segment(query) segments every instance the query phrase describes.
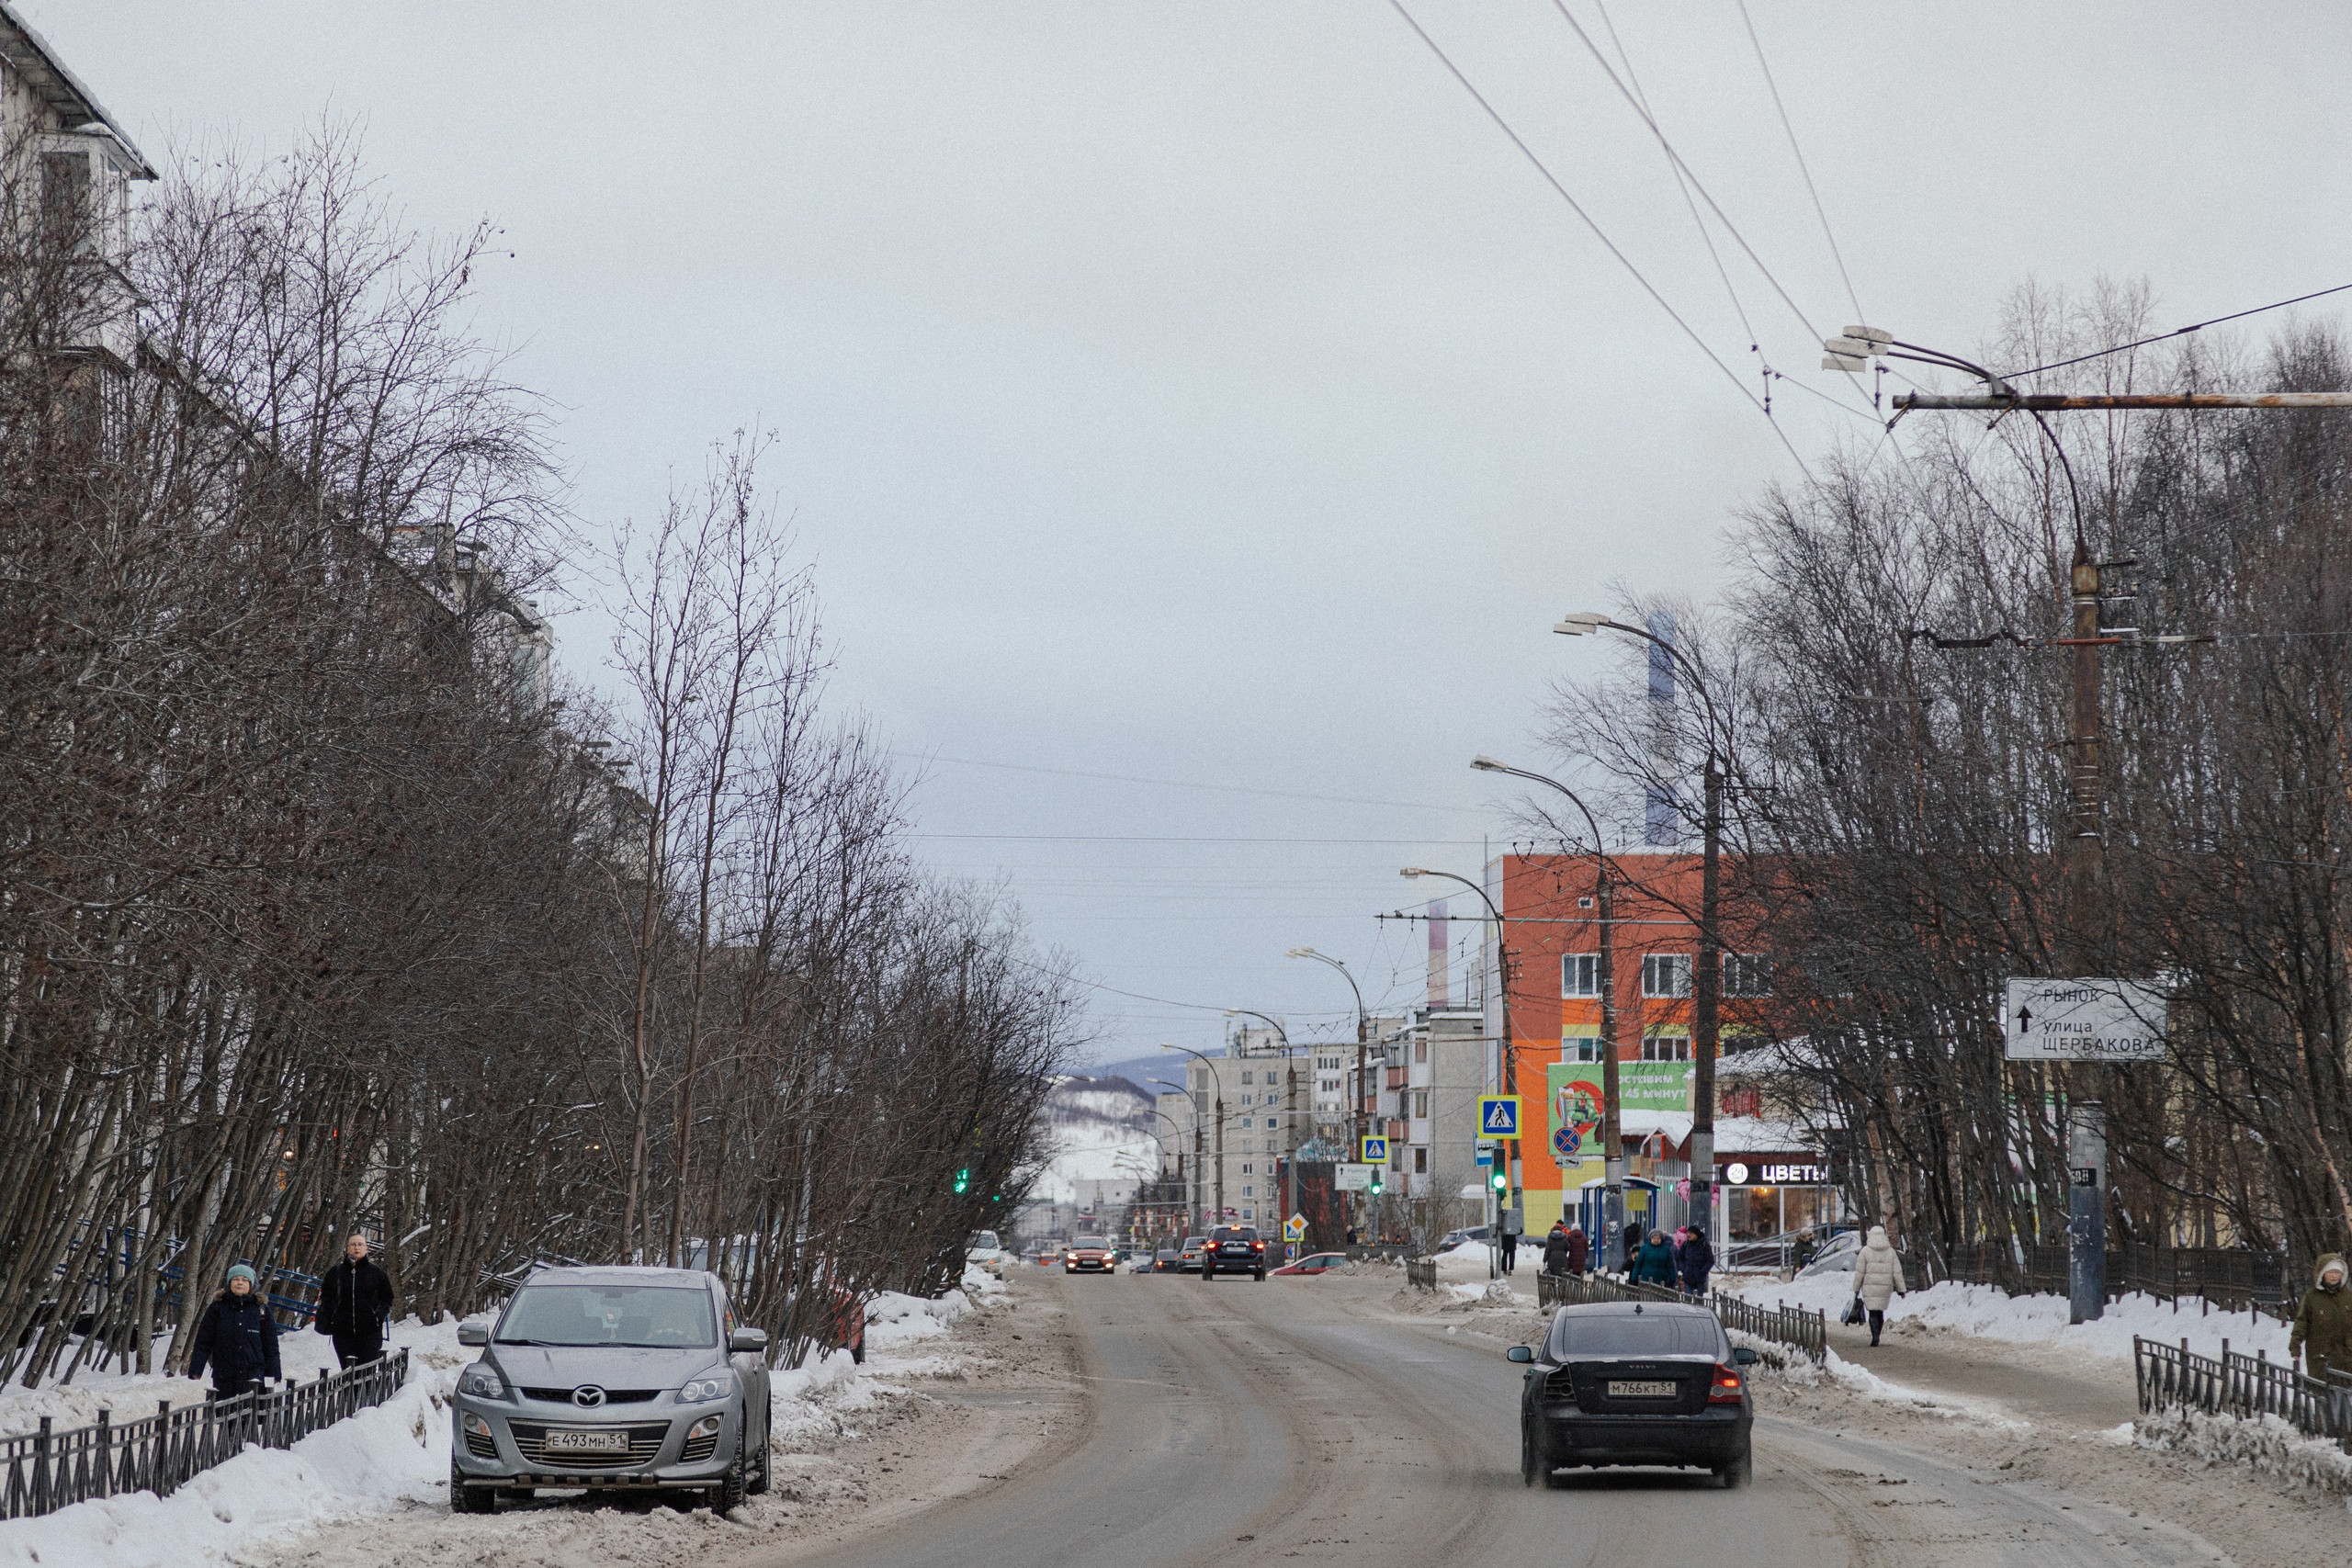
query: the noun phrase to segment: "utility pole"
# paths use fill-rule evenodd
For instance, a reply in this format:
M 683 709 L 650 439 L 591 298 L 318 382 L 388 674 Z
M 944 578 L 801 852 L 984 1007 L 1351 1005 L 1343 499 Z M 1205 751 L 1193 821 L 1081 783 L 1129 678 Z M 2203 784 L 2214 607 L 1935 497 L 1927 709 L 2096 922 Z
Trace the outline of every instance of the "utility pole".
M 1368 1018 L 1360 988 L 1344 962 L 1320 953 L 1311 947 L 1303 946 L 1285 951 L 1285 957 L 1312 959 L 1337 970 L 1349 984 L 1355 1001 L 1357 1026 L 1357 1063 L 1351 1116 L 1353 1143 L 1351 1151 L 1357 1162 L 1362 1161 L 1363 1141 L 1369 1130 L 1365 1101 L 1367 1094 L 1377 1094 L 1371 1089 L 1368 1065 Z M 1360 1219 L 1365 1207 L 1371 1208 L 1371 1221 L 1374 1230 L 1374 1242 L 1376 1246 L 1379 1213 L 1376 1196 L 1373 1203 L 1357 1207 Z
M 1902 342 L 1877 329 L 1849 326 L 1844 335 L 1825 341 L 1826 368 L 1863 369 L 1871 358 L 1900 358 L 1961 371 L 1984 383 L 1984 392 L 1956 396 L 1918 391 L 1895 397 L 1895 421 L 1916 409 L 2025 412 L 2036 422 L 2065 476 L 2074 519 L 2075 546 L 2069 571 L 2071 636 L 2054 640 L 2073 649 L 2069 721 L 2069 840 L 2063 874 L 2061 927 L 2054 961 L 2068 977 L 2084 977 L 2110 965 L 2115 928 L 2107 896 L 2103 838 L 2103 649 L 2128 639 L 2160 646 L 2206 639 L 2179 637 L 2140 637 L 2131 627 L 2109 632 L 2099 624 L 2105 599 L 2102 569 L 2089 549 L 2079 495 L 2066 454 L 2041 414 L 2071 411 L 2352 409 L 2352 392 L 2301 392 L 2110 394 L 2022 394 L 2003 377 L 1959 356 Z M 2101 1318 L 2105 1297 L 2106 1123 L 2103 1106 L 2092 1088 L 2098 1066 L 2076 1063 L 2065 1070 L 2070 1314 L 2075 1323 Z M 1965 639 L 1964 646 L 1987 646 L 1989 639 Z
M 1693 1024 L 1695 1054 L 1690 1188 L 1691 1201 L 1712 1247 L 1724 1245 L 1724 1238 L 1716 1235 L 1713 1201 L 1715 1077 L 1720 1035 L 1720 992 L 1722 964 L 1719 916 L 1723 777 L 1711 744 L 1703 773 L 1701 920 L 1697 942 L 1697 972 L 1693 977 Z

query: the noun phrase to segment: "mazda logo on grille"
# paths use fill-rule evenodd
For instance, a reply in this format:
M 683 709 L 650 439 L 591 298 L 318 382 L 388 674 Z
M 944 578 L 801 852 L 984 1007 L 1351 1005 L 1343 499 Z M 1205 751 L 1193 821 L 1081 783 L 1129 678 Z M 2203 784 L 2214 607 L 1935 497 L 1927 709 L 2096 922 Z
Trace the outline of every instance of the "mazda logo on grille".
M 571 1399 L 575 1405 L 583 1408 L 597 1408 L 606 1401 L 606 1392 L 597 1385 L 582 1385 L 572 1391 Z

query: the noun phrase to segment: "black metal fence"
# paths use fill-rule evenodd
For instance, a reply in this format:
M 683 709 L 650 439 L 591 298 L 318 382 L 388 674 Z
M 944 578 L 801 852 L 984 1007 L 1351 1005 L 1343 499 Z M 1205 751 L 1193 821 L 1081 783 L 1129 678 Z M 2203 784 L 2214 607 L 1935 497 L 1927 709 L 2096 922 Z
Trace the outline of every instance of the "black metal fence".
M 1409 1258 L 1404 1262 L 1408 1283 L 1411 1288 L 1433 1291 L 1437 1288 L 1437 1264 L 1434 1256 Z
M 1826 1317 L 1820 1312 L 1783 1306 L 1769 1308 L 1717 1291 L 1704 1297 L 1657 1285 L 1628 1283 L 1605 1275 L 1576 1275 L 1544 1272 L 1537 1275 L 1539 1305 L 1547 1308 L 1556 1305 L 1629 1301 L 1675 1303 L 1707 1306 L 1726 1327 L 1792 1348 L 1817 1363 L 1826 1359 Z
M 380 1359 L 270 1392 L 175 1408 L 161 1401 L 157 1415 L 118 1426 L 103 1409 L 96 1425 L 55 1432 L 50 1417 L 42 1417 L 37 1433 L 0 1440 L 0 1463 L 6 1463 L 5 1489 L 0 1491 L 0 1520 L 37 1517 L 90 1499 L 143 1491 L 168 1495 L 193 1476 L 243 1451 L 249 1443 L 281 1449 L 361 1409 L 381 1404 L 403 1385 L 408 1369 L 408 1351 L 402 1348 Z
M 2324 1381 L 2298 1371 L 2291 1364 L 2269 1362 L 2262 1351 L 2252 1357 L 2230 1352 L 2224 1340 L 2220 1359 L 2191 1354 L 2186 1341 L 2175 1345 L 2134 1337 L 2134 1359 L 2139 1407 L 2143 1414 L 2183 1408 L 2243 1418 L 2269 1415 L 2287 1422 L 2309 1437 L 2332 1439 L 2352 1454 L 2352 1377 L 2333 1373 Z
M 2223 1247 L 2174 1247 L 2127 1242 L 2106 1254 L 2109 1299 L 2137 1292 L 2165 1301 L 2194 1300 L 2221 1310 L 2245 1310 L 2283 1318 L 2292 1315 L 2292 1300 L 2286 1287 L 2287 1261 L 2281 1255 Z M 2069 1287 L 2068 1250 L 2064 1244 L 2019 1244 L 1994 1241 L 1927 1249 L 1923 1254 L 1905 1254 L 1905 1262 L 1924 1286 L 1946 1280 L 1996 1286 L 2010 1293 L 2068 1293 Z

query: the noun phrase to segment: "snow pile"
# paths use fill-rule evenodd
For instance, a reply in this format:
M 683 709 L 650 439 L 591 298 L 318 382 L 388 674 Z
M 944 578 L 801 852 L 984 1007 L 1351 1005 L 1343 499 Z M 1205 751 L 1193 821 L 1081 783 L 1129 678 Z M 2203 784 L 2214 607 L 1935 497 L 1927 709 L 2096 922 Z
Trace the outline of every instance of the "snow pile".
M 865 1342 L 869 1350 L 888 1349 L 916 1340 L 934 1338 L 947 1335 L 951 1325 L 972 1311 L 972 1303 L 962 1290 L 955 1290 L 937 1299 L 927 1299 L 897 1292 L 880 1292 L 865 1305 L 866 1325 Z
M 447 1404 L 458 1369 L 473 1357 L 457 1345 L 455 1319 L 427 1327 L 413 1317 L 392 1327 L 389 1345 L 411 1350 L 409 1382 L 390 1401 L 313 1434 L 285 1451 L 256 1448 L 198 1475 L 165 1500 L 146 1493 L 82 1504 L 50 1516 L 0 1525 L 0 1565 L 73 1564 L 77 1568 L 164 1568 L 217 1558 L 257 1538 L 358 1512 L 445 1499 L 449 1461 Z
M 1866 1399 L 1904 1406 L 1951 1419 L 1963 1419 L 1988 1427 L 2024 1431 L 2028 1425 L 2003 1412 L 1998 1406 L 1944 1394 L 1933 1394 L 1887 1382 L 1871 1371 L 1845 1359 L 1831 1349 L 1821 1370 L 1832 1382 Z
M 202 1381 L 164 1375 L 96 1371 L 87 1365 L 76 1370 L 72 1383 L 60 1385 L 56 1370 L 45 1376 L 40 1386 L 30 1390 L 12 1382 L 0 1388 L 0 1438 L 36 1432 L 43 1416 L 51 1418 L 57 1430 L 94 1424 L 101 1409 L 118 1425 L 153 1416 L 159 1403 L 167 1401 L 175 1407 L 202 1401 L 207 1388 Z M 314 1373 L 300 1364 L 307 1348 L 288 1330 L 284 1354 L 286 1371 L 306 1381 Z M 171 1343 L 169 1335 L 157 1338 L 153 1359 L 159 1362 Z M 327 1348 L 329 1363 L 334 1359 L 329 1341 L 315 1341 Z
M 2285 1359 L 2289 1326 L 2273 1318 L 2245 1312 L 2199 1314 L 2197 1304 L 2185 1301 L 2177 1312 L 2173 1303 L 2134 1292 L 2109 1303 L 2099 1322 L 2070 1325 L 2068 1299 L 2055 1294 L 2007 1295 L 1996 1287 L 1947 1281 L 1892 1299 L 1886 1316 L 1889 1329 L 1939 1329 L 1997 1341 L 2046 1345 L 2075 1354 L 2129 1360 L 2134 1336 L 2177 1345 L 2185 1337 L 2195 1354 L 2218 1358 L 2224 1338 L 2235 1354 L 2267 1351 L 2275 1361 Z M 1763 1305 L 1787 1305 L 1823 1311 L 1835 1322 L 1852 1300 L 1850 1276 L 1834 1274 L 1782 1283 L 1770 1279 L 1733 1287 L 1736 1293 Z
M 1482 1289 L 1493 1273 L 1494 1250 L 1483 1242 L 1469 1241 L 1449 1252 L 1436 1255 L 1434 1259 L 1438 1280 L 1442 1282 L 1476 1282 Z
M 2293 1426 L 2269 1414 L 2250 1419 L 2210 1415 L 2199 1411 L 2176 1410 L 2141 1417 L 2135 1427 L 2141 1446 L 2177 1450 L 2216 1462 L 2241 1462 L 2300 1485 L 2335 1494 L 2352 1494 L 2352 1459 L 2327 1439 L 2304 1438 Z

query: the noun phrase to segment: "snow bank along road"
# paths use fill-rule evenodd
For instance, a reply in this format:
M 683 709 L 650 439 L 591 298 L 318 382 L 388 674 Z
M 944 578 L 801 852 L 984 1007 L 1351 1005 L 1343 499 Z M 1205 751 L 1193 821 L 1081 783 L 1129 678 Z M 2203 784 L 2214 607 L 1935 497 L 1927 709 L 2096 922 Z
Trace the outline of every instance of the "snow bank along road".
M 995 1485 L 828 1543 L 767 1543 L 741 1562 L 967 1568 L 972 1563 L 1127 1565 L 1306 1561 L 1379 1568 L 1457 1561 L 1505 1562 L 1739 1562 L 1749 1568 L 1840 1568 L 1846 1564 L 2181 1564 L 2228 1562 L 2213 1545 L 2182 1529 L 1904 1446 L 1775 1415 L 1770 1391 L 1759 1402 L 1755 1484 L 1726 1493 L 1695 1472 L 1578 1472 L 1565 1492 L 1523 1488 L 1517 1472 L 1516 1403 L 1520 1376 L 1491 1337 L 1383 1308 L 1394 1274 L 1320 1280 L 1203 1283 L 1185 1276 L 1030 1279 L 1023 1287 L 1059 1296 L 1074 1375 L 977 1385 L 962 1396 L 1017 1423 L 1028 1452 L 989 1476 Z

